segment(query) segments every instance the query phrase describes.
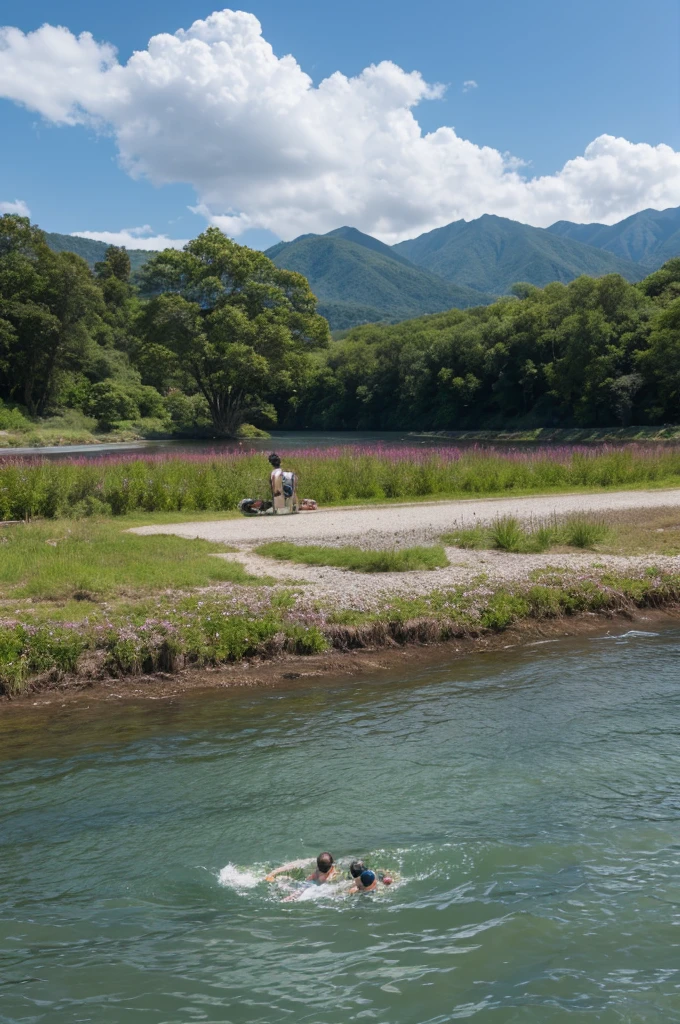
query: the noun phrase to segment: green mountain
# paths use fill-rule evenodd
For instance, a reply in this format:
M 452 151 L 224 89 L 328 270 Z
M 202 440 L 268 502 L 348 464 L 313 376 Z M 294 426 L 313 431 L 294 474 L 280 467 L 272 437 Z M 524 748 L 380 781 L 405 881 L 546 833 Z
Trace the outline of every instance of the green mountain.
M 395 259 L 403 265 L 413 267 L 411 261 L 395 251 L 394 247 L 392 247 L 374 237 L 364 233 L 355 228 L 346 226 L 329 231 L 325 237 L 340 238 L 363 246 L 390 258 Z
M 661 211 L 650 209 L 643 210 L 614 225 L 605 225 L 597 223 L 578 224 L 567 221 L 558 221 L 546 230 L 560 237 L 575 240 L 604 250 L 616 256 L 639 264 L 647 270 L 655 270 L 670 258 L 680 255 L 680 208 L 669 208 Z
M 102 261 L 109 244 L 102 242 L 77 236 L 54 233 L 45 233 L 46 242 L 54 252 L 66 251 L 73 252 L 80 256 L 93 268 L 95 263 Z M 149 251 L 129 249 L 128 254 L 130 258 L 133 275 L 144 265 L 153 253 Z
M 644 276 L 643 270 L 630 262 L 580 241 L 561 237 L 545 229 L 536 228 L 494 215 L 485 215 L 471 222 L 457 221 L 396 245 L 395 251 L 417 265 L 455 284 L 497 294 L 506 293 L 514 283 L 522 281 L 541 287 L 553 281 L 568 282 L 583 274 L 597 277 L 610 273 L 618 273 L 631 282 L 639 280 Z
M 389 246 L 352 228 L 343 227 L 326 235 L 304 235 L 288 243 L 279 243 L 265 252 L 280 267 L 301 273 L 308 279 L 319 302 L 319 311 L 328 318 L 332 328 L 337 330 L 368 322 L 383 321 L 393 322 L 427 313 L 439 312 L 454 307 L 465 308 L 490 302 L 493 298 L 472 289 L 451 284 L 434 275 L 415 266 Z

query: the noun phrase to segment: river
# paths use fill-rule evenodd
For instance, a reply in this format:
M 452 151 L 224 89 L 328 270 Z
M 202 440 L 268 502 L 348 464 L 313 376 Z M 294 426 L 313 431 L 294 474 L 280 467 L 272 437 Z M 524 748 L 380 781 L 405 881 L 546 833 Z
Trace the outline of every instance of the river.
M 240 442 L 235 440 L 177 439 L 86 445 L 70 445 L 39 448 L 32 447 L 0 449 L 0 456 L 31 456 L 61 458 L 72 456 L 92 458 L 119 453 L 134 454 L 169 454 L 178 455 L 209 451 L 225 453 L 244 450 L 270 452 L 274 450 L 333 448 L 350 445 L 371 448 L 381 445 L 404 447 L 424 446 L 429 447 L 453 446 L 458 447 L 468 447 L 476 443 L 431 435 L 421 435 L 387 431 L 381 432 L 344 431 L 330 432 L 300 431 L 278 431 L 268 438 L 248 439 Z
M 178 699 L 6 710 L 0 715 L 0 1020 L 3 1024 L 439 1024 L 469 1017 L 479 1022 L 680 1022 L 680 629 L 547 643 L 351 681 L 290 687 L 286 690 L 203 692 Z M 361 855 L 374 866 L 395 872 L 396 883 L 374 895 L 349 897 L 342 885 L 298 890 L 293 883 L 269 886 L 262 881 L 266 867 L 328 848 L 340 859 Z M 299 902 L 282 902 L 292 885 Z

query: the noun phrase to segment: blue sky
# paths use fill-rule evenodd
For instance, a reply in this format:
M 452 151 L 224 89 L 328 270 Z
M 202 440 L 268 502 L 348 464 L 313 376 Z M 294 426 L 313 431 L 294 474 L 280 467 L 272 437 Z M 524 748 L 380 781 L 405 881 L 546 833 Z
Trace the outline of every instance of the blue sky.
M 418 70 L 427 82 L 447 85 L 443 98 L 421 101 L 412 110 L 424 134 L 451 125 L 460 139 L 526 160 L 519 173 L 525 177 L 557 174 L 566 162 L 582 155 L 587 145 L 603 134 L 680 151 L 680 122 L 678 104 L 680 18 L 678 0 L 651 0 L 644 10 L 638 0 L 573 0 L 569 5 L 541 0 L 478 0 L 473 4 L 447 0 L 370 0 L 320 4 L 309 0 L 253 0 L 239 8 L 256 15 L 277 57 L 290 53 L 316 85 L 338 70 L 350 78 L 379 61 L 391 61 L 407 72 Z M 247 209 L 250 225 L 239 238 L 256 243 L 294 232 L 295 216 L 276 211 L 268 195 L 268 211 L 260 216 L 260 193 L 249 194 L 224 178 L 219 196 L 196 170 L 157 188 L 142 175 L 136 181 L 121 168 L 115 128 L 53 124 L 40 108 L 27 109 L 9 99 L 0 99 L 0 133 L 6 144 L 0 167 L 0 201 L 23 200 L 43 229 L 57 231 L 112 231 L 149 224 L 155 233 L 186 239 L 201 230 L 209 214 L 198 215 L 186 209 L 206 200 L 211 214 Z M 4 1 L 0 8 L 0 23 L 33 33 L 43 22 L 64 26 L 77 35 L 85 30 L 116 47 L 122 65 L 135 50 L 144 50 L 151 36 L 183 28 L 221 8 L 218 4 L 119 0 L 115 5 L 57 1 L 20 3 Z M 362 204 L 356 197 L 341 202 L 338 223 L 354 208 L 364 229 L 380 227 L 387 240 L 464 215 L 479 215 L 484 197 L 470 198 L 468 205 L 444 204 L 392 222 L 387 209 L 372 221 L 369 212 L 372 183 Z M 659 190 L 658 175 L 676 173 L 667 169 L 656 173 L 654 188 L 630 188 L 619 210 L 624 215 L 650 195 L 674 204 L 675 186 Z M 530 200 L 498 199 L 490 211 L 530 217 Z M 332 227 L 333 210 L 320 209 L 300 230 Z M 602 203 L 591 208 L 611 221 L 617 210 Z M 268 189 L 282 189 L 279 169 L 271 169 Z M 580 192 L 566 211 L 587 209 Z M 394 155 L 386 149 L 385 162 L 394 162 Z M 346 146 L 346 135 L 341 135 L 337 147 Z M 178 146 L 184 129 L 177 124 Z M 465 80 L 477 83 L 464 91 Z

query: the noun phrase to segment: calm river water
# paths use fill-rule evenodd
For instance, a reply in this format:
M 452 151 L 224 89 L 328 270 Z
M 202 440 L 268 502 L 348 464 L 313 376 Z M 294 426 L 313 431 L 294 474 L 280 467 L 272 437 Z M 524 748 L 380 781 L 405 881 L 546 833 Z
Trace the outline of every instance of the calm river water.
M 185 455 L 194 452 L 216 451 L 225 453 L 242 450 L 270 452 L 276 449 L 283 452 L 290 449 L 321 448 L 333 448 L 349 445 L 372 448 L 382 445 L 416 447 L 469 446 L 474 443 L 442 437 L 394 432 L 371 432 L 351 431 L 329 432 L 299 431 L 275 432 L 270 438 L 245 440 L 241 442 L 234 440 L 155 440 L 122 443 L 70 446 L 56 446 L 44 448 L 22 448 L 0 449 L 0 456 L 30 456 L 60 458 L 71 456 L 93 458 L 113 454 L 162 454 Z
M 173 700 L 0 714 L 0 1022 L 117 1024 L 279 1024 L 348 1024 L 435 1024 L 470 1017 L 480 1022 L 680 1022 L 680 630 L 543 644 L 365 680 L 277 690 L 195 695 Z M 394 870 L 398 883 L 374 896 L 349 897 L 341 885 L 309 890 L 299 902 L 282 902 L 287 888 L 263 883 L 264 867 L 329 848 L 340 859 L 362 854 L 373 866 Z

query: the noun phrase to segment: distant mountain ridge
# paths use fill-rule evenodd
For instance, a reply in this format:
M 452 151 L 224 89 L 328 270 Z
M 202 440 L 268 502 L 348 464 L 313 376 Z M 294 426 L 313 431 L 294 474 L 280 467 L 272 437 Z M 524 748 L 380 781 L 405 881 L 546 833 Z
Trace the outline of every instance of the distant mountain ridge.
M 650 209 L 643 210 L 613 225 L 605 225 L 597 223 L 579 224 L 567 221 L 558 221 L 547 229 L 551 233 L 599 248 L 621 258 L 637 263 L 649 271 L 657 269 L 667 260 L 680 254 L 680 208 L 669 208 L 661 211 Z
M 594 276 L 615 273 L 636 282 L 680 252 L 680 207 L 659 211 L 646 209 L 614 225 L 583 224 L 561 221 L 544 230 L 491 214 L 469 222 L 460 220 L 392 246 L 347 225 L 321 235 L 309 233 L 271 247 L 265 252 L 277 265 L 306 275 L 318 300 L 318 309 L 336 330 L 374 321 L 392 322 L 455 308 L 486 304 L 509 291 L 514 283 L 527 282 L 542 287 L 554 281 L 566 283 L 583 274 Z M 103 259 L 108 244 L 78 236 L 46 233 L 47 243 L 56 251 L 68 250 L 80 254 L 91 267 Z M 154 253 L 142 250 L 128 250 L 134 274 Z
M 372 321 L 397 321 L 428 313 L 440 312 L 453 307 L 465 308 L 490 302 L 494 296 L 448 282 L 416 266 L 384 243 L 353 228 L 343 227 L 324 235 L 304 235 L 288 243 L 279 243 L 265 252 L 280 267 L 302 273 L 308 280 L 319 302 L 319 309 L 334 329 L 341 329 Z
M 645 273 L 633 263 L 579 241 L 560 237 L 547 231 L 494 215 L 484 215 L 473 221 L 457 221 L 396 245 L 394 249 L 417 265 L 452 282 L 496 294 L 506 294 L 513 284 L 522 281 L 542 287 L 554 281 L 567 283 L 582 274 L 597 276 L 617 272 L 630 281 L 640 280 Z

